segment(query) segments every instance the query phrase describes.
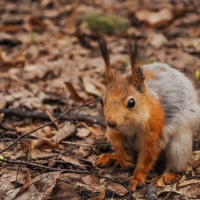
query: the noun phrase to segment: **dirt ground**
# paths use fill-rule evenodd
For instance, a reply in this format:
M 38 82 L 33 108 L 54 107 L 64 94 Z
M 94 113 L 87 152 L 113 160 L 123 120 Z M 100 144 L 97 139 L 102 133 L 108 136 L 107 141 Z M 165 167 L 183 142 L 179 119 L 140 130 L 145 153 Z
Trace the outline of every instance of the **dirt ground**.
M 126 171 L 116 166 L 105 168 L 98 167 L 95 162 L 99 155 L 103 153 L 113 151 L 105 136 L 105 124 L 100 99 L 106 88 L 106 79 L 104 73 L 104 63 L 99 51 L 96 38 L 96 31 L 103 32 L 107 41 L 113 67 L 122 71 L 130 69 L 127 45 L 127 39 L 131 37 L 138 39 L 144 52 L 142 63 L 146 64 L 157 62 L 164 62 L 179 70 L 192 80 L 197 90 L 200 90 L 200 0 L 184 0 L 180 1 L 172 0 L 93 0 L 78 1 L 66 0 L 2 0 L 0 4 L 0 199 L 6 200 L 17 199 L 23 200 L 42 199 L 60 200 L 65 199 L 97 200 L 110 199 L 149 199 L 152 194 L 159 199 L 200 199 L 200 145 L 198 132 L 194 140 L 194 151 L 186 173 L 180 175 L 180 182 L 168 185 L 161 179 L 150 188 L 153 178 L 157 177 L 164 169 L 164 163 L 158 162 L 147 177 L 145 186 L 131 192 L 128 187 L 128 178 L 132 175 L 133 170 Z

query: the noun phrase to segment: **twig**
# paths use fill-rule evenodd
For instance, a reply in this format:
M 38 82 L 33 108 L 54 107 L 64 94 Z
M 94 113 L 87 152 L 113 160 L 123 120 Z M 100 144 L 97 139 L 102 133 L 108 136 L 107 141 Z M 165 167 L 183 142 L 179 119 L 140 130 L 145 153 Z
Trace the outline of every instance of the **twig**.
M 170 195 L 171 195 L 174 185 L 173 183 L 171 189 L 168 193 L 163 199 L 163 200 L 167 200 Z
M 59 143 L 63 144 L 67 144 L 74 145 L 81 146 L 92 147 L 88 144 L 85 144 L 73 142 L 66 141 L 62 141 Z
M 9 145 L 2 150 L 0 151 L 0 155 L 1 154 L 10 148 L 15 144 L 21 139 L 29 135 L 34 132 L 47 126 L 51 125 L 57 121 L 65 115 L 71 111 L 78 109 L 82 107 L 88 106 L 89 105 L 95 102 L 100 100 L 102 98 L 97 98 L 99 99 L 96 99 L 88 103 L 84 104 L 83 105 L 72 108 L 71 108 L 67 110 L 59 116 L 54 120 L 48 123 L 33 130 L 23 135 L 22 135 L 15 140 L 14 141 L 14 142 Z
M 48 115 L 44 112 L 37 112 L 23 111 L 20 109 L 12 109 L 2 108 L 4 109 L 0 109 L 0 113 L 3 113 L 12 116 L 27 118 L 35 119 L 50 120 Z M 91 116 L 83 115 L 72 114 L 69 116 L 63 116 L 62 119 L 63 120 L 77 119 L 79 121 L 87 122 L 96 124 L 100 125 L 104 127 L 106 127 L 105 123 L 103 119 L 103 118 Z M 60 113 L 53 113 L 51 114 L 55 117 L 58 117 L 62 114 Z
M 20 161 L 4 159 L 0 159 L 1 162 L 3 162 L 11 164 L 18 164 L 32 167 L 36 167 L 38 168 L 47 170 L 52 172 L 53 171 L 60 171 L 62 173 L 68 173 L 83 174 L 87 174 L 96 176 L 100 178 L 104 178 L 105 179 L 119 184 L 126 188 L 126 189 L 130 195 L 131 193 L 130 187 L 129 189 L 125 184 L 121 182 L 105 176 L 92 172 L 84 171 L 75 170 L 71 170 L 65 169 L 66 170 L 55 168 L 53 168 L 37 164 L 24 161 Z

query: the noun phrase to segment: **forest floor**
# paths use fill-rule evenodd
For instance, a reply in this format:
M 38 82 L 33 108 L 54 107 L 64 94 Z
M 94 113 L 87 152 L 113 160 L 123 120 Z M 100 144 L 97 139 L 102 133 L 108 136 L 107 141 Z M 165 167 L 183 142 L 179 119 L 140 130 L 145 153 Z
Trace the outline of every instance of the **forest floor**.
M 48 199 L 54 200 L 71 199 L 88 199 L 92 200 L 115 199 L 149 199 L 153 192 L 145 192 L 153 179 L 163 171 L 163 163 L 157 163 L 153 170 L 148 174 L 145 186 L 131 193 L 128 187 L 128 178 L 133 174 L 133 170 L 126 171 L 116 166 L 101 168 L 96 165 L 96 160 L 101 153 L 112 151 L 111 145 L 107 141 L 105 135 L 105 125 L 102 108 L 99 100 L 106 88 L 106 79 L 104 73 L 104 63 L 99 51 L 96 38 L 96 30 L 104 32 L 109 48 L 112 65 L 121 71 L 130 69 L 127 46 L 127 38 L 131 36 L 138 39 L 143 49 L 145 49 L 143 64 L 153 63 L 157 61 L 166 63 L 179 70 L 192 80 L 196 88 L 200 90 L 200 46 L 200 1 L 196 0 L 147 0 L 135 1 L 105 0 L 83 1 L 61 0 L 43 0 L 39 1 L 29 0 L 5 0 L 0 2 L 0 199 L 6 200 L 17 199 L 23 200 Z M 197 134 L 194 143 L 194 151 L 187 172 L 181 175 L 179 182 L 168 185 L 160 178 L 155 187 L 157 191 L 156 196 L 160 199 L 200 199 L 200 150 L 199 135 Z

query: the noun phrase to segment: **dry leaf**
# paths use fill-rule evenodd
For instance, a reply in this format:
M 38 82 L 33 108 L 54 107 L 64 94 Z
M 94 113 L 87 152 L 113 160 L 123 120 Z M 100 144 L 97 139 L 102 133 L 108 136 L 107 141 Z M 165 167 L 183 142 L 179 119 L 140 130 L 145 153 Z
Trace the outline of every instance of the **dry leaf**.
M 85 128 L 81 128 L 79 129 L 78 130 L 76 136 L 80 138 L 84 138 L 89 136 L 90 132 L 91 131 Z
M 128 192 L 126 188 L 120 184 L 109 181 L 107 181 L 107 186 L 108 190 L 109 190 L 114 193 L 118 194 L 119 196 L 123 196 L 127 194 L 127 192 Z
M 79 95 L 76 91 L 73 86 L 70 82 L 66 82 L 65 80 L 65 84 L 71 95 L 71 98 L 76 101 L 79 102 L 85 100 L 83 98 L 79 96 Z
M 41 79 L 48 73 L 53 72 L 54 69 L 55 71 L 55 66 L 48 65 L 48 63 L 43 64 L 39 63 L 32 65 L 28 65 L 25 67 L 23 72 L 24 72 L 23 78 L 26 80 L 30 80 Z
M 16 130 L 18 132 L 24 133 L 23 134 L 28 132 L 38 127 L 35 126 L 37 125 L 31 124 L 27 125 L 22 126 L 24 127 L 20 126 L 16 126 L 14 130 Z
M 29 187 L 32 183 L 31 175 L 29 171 L 28 169 L 26 179 L 24 184 L 19 191 L 15 196 L 13 199 L 14 200 L 16 199 L 26 192 Z
M 47 115 L 48 115 L 52 122 L 53 121 L 56 119 L 47 108 L 46 111 L 45 111 Z M 60 127 L 57 121 L 54 122 L 54 123 L 59 131 Z
M 84 158 L 88 157 L 91 153 L 91 149 L 93 149 L 89 146 L 80 146 L 78 152 L 79 150 L 79 155 L 80 155 Z
M 163 34 L 159 33 L 151 33 L 153 34 L 149 34 L 147 39 L 151 45 L 157 49 L 162 48 L 163 48 L 163 46 L 169 43 L 167 39 Z
M 40 154 L 40 152 L 37 148 L 36 150 L 32 144 L 31 149 L 30 153 L 31 157 L 31 158 L 36 159 L 37 159 Z
M 175 42 L 176 46 L 180 47 L 191 53 L 200 53 L 200 38 L 178 38 Z
M 89 200 L 104 200 L 105 196 L 105 189 L 102 187 L 99 195 L 88 199 Z
M 34 149 L 53 149 L 57 148 L 59 149 L 63 149 L 63 146 L 58 144 L 59 143 L 56 143 L 48 139 L 44 138 L 45 139 L 40 139 L 36 141 L 33 142 L 33 145 Z
M 24 98 L 23 100 L 23 97 L 20 101 L 20 104 L 25 106 L 31 110 L 36 109 L 42 108 L 42 104 L 40 100 L 36 97 L 27 97 L 29 98 Z
M 1 31 L 13 33 L 19 31 L 23 29 L 23 27 L 18 25 L 1 25 L 0 28 Z
M 157 193 L 160 198 L 162 197 L 162 199 L 167 196 L 170 192 L 170 194 L 175 194 L 180 195 L 181 194 L 180 191 L 177 190 L 176 187 L 177 184 L 176 183 L 173 185 L 167 185 L 163 188 L 159 188 L 158 186 L 157 191 Z
M 98 96 L 102 96 L 102 91 L 101 93 L 93 83 L 94 82 L 90 80 L 92 79 L 88 76 L 83 76 L 82 78 L 83 84 L 85 91 L 89 93 L 90 94 L 92 94 Z
M 5 100 L 3 93 L 2 95 L 0 92 L 0 100 L 1 98 L 0 103 L 0 109 L 5 108 L 7 104 L 6 98 Z
M 136 11 L 135 15 L 138 20 L 145 23 L 146 24 L 150 27 L 159 27 L 167 25 L 174 17 L 174 16 L 171 10 L 167 8 L 163 8 L 157 12 L 152 11 L 144 9 L 145 10 L 140 10 Z
M 200 180 L 196 179 L 192 179 L 190 180 L 186 180 L 182 182 L 177 184 L 178 187 L 182 187 L 193 184 L 200 183 Z
M 193 169 L 200 167 L 200 159 L 192 161 L 191 160 L 190 164 Z
M 36 17 L 31 16 L 28 21 L 31 26 L 36 26 L 40 28 L 40 30 L 44 31 L 46 28 L 46 24 L 44 24 L 44 22 L 38 18 Z
M 78 160 L 78 159 L 72 157 L 68 155 L 69 156 L 62 156 L 61 159 L 62 160 L 73 165 L 75 165 L 84 170 L 87 168 L 82 164 L 81 165 L 79 161 Z
M 62 140 L 75 134 L 76 133 L 76 129 L 75 125 L 70 123 L 71 122 L 66 122 L 62 128 L 60 128 L 60 130 L 54 135 L 56 136 L 53 136 L 52 140 L 56 142 L 57 143 L 58 143 Z
M 37 131 L 38 135 L 37 133 L 39 139 L 40 138 L 46 138 L 44 137 L 49 138 L 50 138 L 54 135 L 51 131 L 51 127 L 49 126 L 47 126 Z
M 158 186 L 163 188 L 167 185 L 164 183 L 163 177 L 162 177 L 158 179 L 157 184 Z
M 33 179 L 33 182 L 36 183 L 38 182 L 37 188 L 38 187 L 40 192 L 42 195 L 42 196 L 41 200 L 44 200 L 49 199 L 53 192 L 54 187 L 55 188 L 57 181 L 57 180 L 60 176 L 60 173 L 62 172 L 48 172 L 50 173 L 41 174 L 37 176 Z
M 101 137 L 105 135 L 105 133 L 98 127 L 91 127 L 86 124 L 82 122 L 80 123 L 85 127 L 97 137 Z
M 85 184 L 86 184 L 86 188 L 92 191 L 100 190 L 99 189 L 98 187 L 100 186 L 100 182 L 99 178 L 93 175 L 85 175 L 87 176 L 83 176 L 82 179 Z

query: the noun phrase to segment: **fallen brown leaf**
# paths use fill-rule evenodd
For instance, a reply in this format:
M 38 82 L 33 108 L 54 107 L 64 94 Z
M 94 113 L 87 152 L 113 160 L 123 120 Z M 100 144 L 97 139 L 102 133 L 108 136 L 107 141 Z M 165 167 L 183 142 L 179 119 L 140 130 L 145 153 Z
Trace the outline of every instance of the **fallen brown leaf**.
M 40 139 L 38 140 L 33 142 L 33 145 L 34 149 L 55 149 L 53 148 L 63 149 L 63 146 L 58 144 L 59 143 L 56 143 L 48 139 L 44 138 L 45 139 Z
M 39 27 L 40 30 L 44 31 L 46 29 L 46 25 L 43 21 L 36 17 L 31 16 L 28 21 L 31 26 L 35 26 Z
M 79 161 L 77 161 L 79 160 L 70 156 L 62 156 L 61 159 L 62 160 L 73 165 L 77 166 L 82 169 L 85 170 L 86 168 L 82 163 L 81 165 Z
M 88 199 L 89 200 L 104 200 L 105 196 L 105 189 L 102 187 L 99 195 Z
M 182 187 L 193 184 L 200 183 L 200 180 L 196 179 L 192 179 L 190 180 L 186 180 L 182 182 L 177 184 L 178 187 Z
M 163 8 L 156 12 L 152 11 L 147 9 L 141 10 L 136 11 L 135 15 L 138 20 L 146 24 L 147 26 L 152 27 L 159 27 L 167 25 L 174 17 L 174 16 L 171 10 L 167 8 Z
M 147 39 L 150 44 L 157 49 L 162 48 L 163 48 L 163 46 L 169 43 L 167 39 L 163 34 L 159 33 L 153 33 L 149 34 Z
M 76 129 L 75 125 L 70 123 L 71 122 L 66 122 L 63 127 L 58 130 L 60 131 L 57 131 L 57 132 L 52 138 L 53 141 L 57 143 L 58 143 L 62 140 L 75 134 L 76 133 Z
M 109 190 L 114 193 L 115 193 L 120 196 L 125 196 L 123 195 L 127 194 L 128 191 L 127 190 L 125 187 L 118 183 L 110 182 L 112 181 L 107 181 L 107 186 L 108 190 Z
M 167 185 L 164 183 L 163 177 L 162 177 L 158 179 L 157 184 L 158 186 L 163 188 Z
M 23 29 L 23 27 L 18 25 L 1 25 L 0 28 L 1 32 L 2 31 L 13 33 L 19 31 Z
M 85 187 L 89 190 L 93 192 L 95 191 L 99 191 L 100 182 L 99 178 L 93 175 L 87 175 L 82 177 L 82 181 L 85 183 L 84 187 Z
M 72 99 L 78 102 L 80 102 L 84 100 L 80 95 L 79 97 L 79 95 L 76 91 L 72 84 L 69 82 L 65 81 L 65 84 L 71 95 Z
M 192 161 L 191 160 L 190 164 L 193 169 L 200 167 L 200 159 Z
M 57 180 L 60 176 L 60 172 L 51 172 L 47 173 L 41 174 L 37 176 L 33 179 L 33 181 L 35 184 L 37 188 L 40 192 L 42 195 L 42 196 L 41 200 L 44 200 L 49 199 L 49 198 L 52 194 L 57 182 Z
M 19 191 L 12 200 L 14 200 L 18 198 L 26 192 L 29 187 L 32 183 L 31 175 L 28 169 L 26 179 L 24 184 Z
M 96 127 L 91 127 L 86 124 L 82 122 L 80 123 L 85 127 L 97 137 L 101 137 L 105 135 L 105 133 L 100 129 L 102 128 Z
M 52 122 L 53 121 L 56 119 L 47 108 L 45 111 L 47 115 L 48 115 Z M 57 121 L 55 122 L 54 123 L 59 131 L 60 127 Z
M 90 94 L 96 95 L 97 96 L 101 96 L 102 94 L 102 92 L 95 86 L 93 82 L 89 76 L 83 76 L 82 78 L 83 84 L 85 91 L 89 93 Z
M 88 136 L 89 136 L 90 132 L 90 130 L 85 128 L 82 128 L 78 129 L 76 136 L 80 138 L 84 138 Z

